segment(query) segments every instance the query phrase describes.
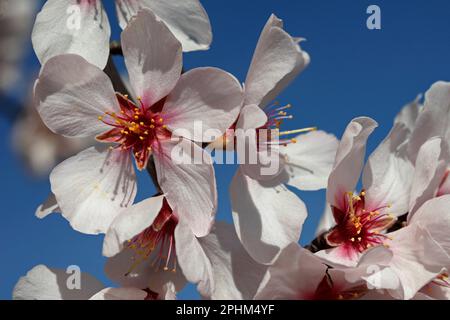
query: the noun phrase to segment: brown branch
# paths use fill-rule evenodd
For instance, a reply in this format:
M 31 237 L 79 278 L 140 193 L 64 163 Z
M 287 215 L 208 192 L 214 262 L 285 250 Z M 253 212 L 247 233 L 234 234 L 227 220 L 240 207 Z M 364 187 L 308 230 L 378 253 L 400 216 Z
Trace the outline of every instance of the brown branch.
M 123 51 L 120 42 L 116 41 L 112 41 L 110 44 L 110 54 L 113 55 L 118 55 L 123 56 Z
M 313 253 L 315 253 L 322 250 L 332 248 L 326 241 L 325 237 L 328 231 L 326 231 L 317 236 L 311 243 L 305 246 L 305 248 Z

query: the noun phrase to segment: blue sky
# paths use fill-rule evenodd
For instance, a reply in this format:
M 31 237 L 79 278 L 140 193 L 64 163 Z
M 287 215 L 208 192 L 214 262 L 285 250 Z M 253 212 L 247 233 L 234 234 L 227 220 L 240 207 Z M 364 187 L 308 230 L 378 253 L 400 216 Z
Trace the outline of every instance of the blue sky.
M 226 1 L 202 0 L 212 22 L 214 38 L 210 51 L 185 54 L 185 69 L 203 66 L 215 66 L 228 70 L 243 82 L 260 32 L 270 14 L 274 13 L 284 20 L 286 30 L 293 35 L 307 38 L 302 47 L 312 56 L 311 64 L 278 98 L 279 102 L 293 104 L 294 119 L 286 123 L 286 129 L 316 126 L 340 137 L 347 123 L 356 116 L 369 116 L 378 121 L 380 126 L 370 138 L 368 151 L 373 150 L 390 129 L 394 117 L 403 105 L 412 100 L 437 80 L 450 80 L 450 18 L 450 2 L 446 0 L 406 1 L 323 0 L 319 1 L 262 0 L 256 1 L 230 0 Z M 19 158 L 12 150 L 10 130 L 12 125 L 1 116 L 0 121 L 0 179 L 1 183 L 0 238 L 0 299 L 9 299 L 14 285 L 18 278 L 35 265 L 41 263 L 54 267 L 64 268 L 73 264 L 79 265 L 82 271 L 88 272 L 108 283 L 103 273 L 104 260 L 101 256 L 102 237 L 84 235 L 73 231 L 65 220 L 58 215 L 53 215 L 41 221 L 34 217 L 34 209 L 49 193 L 48 178 L 36 179 L 27 175 Z M 308 206 L 309 216 L 303 231 L 301 242 L 306 243 L 312 239 L 315 227 L 324 207 L 324 191 L 314 192 L 296 192 Z M 228 187 L 236 166 L 223 165 L 216 168 L 219 197 L 218 219 L 230 221 L 230 205 L 228 197 Z M 371 3 L 381 7 L 382 30 L 368 30 L 366 26 L 366 9 Z M 148 177 L 141 175 L 138 201 L 153 194 L 153 189 Z M 24 64 L 25 78 L 30 79 L 39 66 L 31 51 Z M 119 39 L 119 30 L 114 15 L 112 1 L 108 0 L 106 4 L 113 30 L 113 38 Z M 180 293 L 180 298 L 190 299 L 198 297 L 192 285 Z M 0 108 L 9 108 L 4 104 Z

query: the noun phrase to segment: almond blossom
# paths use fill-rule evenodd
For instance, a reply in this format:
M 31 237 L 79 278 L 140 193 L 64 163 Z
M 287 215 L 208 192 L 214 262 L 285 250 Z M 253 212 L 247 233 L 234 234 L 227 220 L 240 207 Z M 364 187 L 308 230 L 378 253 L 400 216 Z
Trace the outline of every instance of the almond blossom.
M 370 284 L 375 279 L 390 277 L 380 288 L 388 289 L 389 294 L 397 299 L 412 299 L 420 289 L 435 279 L 439 279 L 448 270 L 450 261 L 450 249 L 445 231 L 449 228 L 448 220 L 449 196 L 437 196 L 442 176 L 450 159 L 447 143 L 437 137 L 430 139 L 420 149 L 416 157 L 415 168 L 411 169 L 411 164 L 403 158 L 399 157 L 398 146 L 403 146 L 402 125 L 396 124 L 390 134 L 369 158 L 363 177 L 363 186 L 369 186 L 366 190 L 356 195 L 352 192 L 343 193 L 351 171 L 362 167 L 363 151 L 367 137 L 376 125 L 372 120 L 359 118 L 352 121 L 344 134 L 338 153 L 335 168 L 330 176 L 330 182 L 327 196 L 332 205 L 332 212 L 336 224 L 325 236 L 326 241 L 333 248 L 317 252 L 327 263 L 338 266 L 356 266 L 361 259 L 375 266 L 380 266 L 380 271 L 366 279 Z M 375 259 L 367 259 L 368 249 L 373 247 L 390 252 L 392 258 L 382 265 Z M 401 214 L 408 213 L 406 226 L 394 232 L 386 232 L 396 219 L 388 210 Z M 359 177 L 354 175 L 352 187 Z M 340 175 L 347 179 L 339 180 Z M 347 175 L 342 174 L 346 168 Z
M 404 227 L 399 230 L 387 234 L 388 239 L 384 247 L 378 248 L 392 253 L 392 258 L 374 277 L 383 277 L 387 274 L 394 274 L 398 280 L 399 285 L 395 287 L 388 287 L 389 294 L 398 299 L 411 299 L 424 287 L 432 288 L 437 286 L 442 289 L 435 288 L 437 292 L 444 292 L 450 288 L 450 284 L 448 280 L 448 271 L 450 267 L 450 244 L 448 238 L 447 231 L 450 226 L 449 213 L 450 195 L 436 195 L 440 183 L 435 177 L 439 177 L 449 163 L 450 155 L 448 151 L 448 145 L 441 139 L 436 137 L 427 141 L 419 150 L 417 157 L 410 200 L 408 217 Z M 377 265 L 377 260 L 371 262 Z
M 182 67 L 181 45 L 161 20 L 148 10 L 141 10 L 122 33 L 122 45 L 131 85 L 138 97 L 136 103 L 125 95 L 116 94 L 107 75 L 78 55 L 66 54 L 53 57 L 43 66 L 35 87 L 35 97 L 39 114 L 46 125 L 54 132 L 67 137 L 96 136 L 97 140 L 107 143 L 105 148 L 91 147 L 59 164 L 50 175 L 51 188 L 62 214 L 76 230 L 86 233 L 106 232 L 110 224 L 123 208 L 129 206 L 133 202 L 136 192 L 136 180 L 132 161 L 133 157 L 139 170 L 145 169 L 150 156 L 154 159 L 158 182 L 170 205 L 189 225 L 196 236 L 204 236 L 209 232 L 216 208 L 216 193 L 214 172 L 209 154 L 192 141 L 203 142 L 203 134 L 194 128 L 199 121 L 205 130 L 212 128 L 224 132 L 235 120 L 242 104 L 242 93 L 240 84 L 232 75 L 216 68 L 197 68 L 180 75 Z M 200 164 L 194 164 L 193 158 L 197 154 L 201 159 Z M 179 131 L 182 136 L 174 136 L 173 131 Z M 171 155 L 178 155 L 176 160 Z
M 181 290 L 188 281 L 196 284 L 199 291 L 203 297 L 214 299 L 249 299 L 253 297 L 264 274 L 266 268 L 253 260 L 240 243 L 232 226 L 222 222 L 217 222 L 210 233 L 205 237 L 196 237 L 186 223 L 178 218 L 178 213 L 170 207 L 164 195 L 160 195 L 144 200 L 124 210 L 112 223 L 104 239 L 103 252 L 105 256 L 110 257 L 106 265 L 106 273 L 114 281 L 125 287 L 147 288 L 155 292 L 161 292 L 170 282 L 176 291 Z
M 279 136 L 290 135 L 311 129 L 279 132 L 279 126 L 283 120 L 291 118 L 286 112 L 290 105 L 282 107 L 278 105 L 267 106 L 309 63 L 310 59 L 308 54 L 299 47 L 301 39 L 290 36 L 283 28 L 283 22 L 274 15 L 271 15 L 262 31 L 246 78 L 244 92 L 244 106 L 235 125 L 236 131 L 254 131 L 255 135 L 246 141 L 249 152 L 255 151 L 257 155 L 257 163 L 243 162 L 233 180 L 230 187 L 234 222 L 239 238 L 252 257 L 260 263 L 271 263 L 282 248 L 291 243 L 298 241 L 303 223 L 307 215 L 306 208 L 302 201 L 283 184 L 285 183 L 303 190 L 316 190 L 324 187 L 329 173 L 337 146 L 337 140 L 334 136 L 321 131 L 312 132 L 289 139 L 278 140 Z M 269 138 L 265 144 L 257 144 L 257 137 L 265 131 L 275 135 L 275 139 Z M 273 165 L 279 167 L 268 173 L 264 171 Z M 238 152 L 239 158 L 239 141 L 237 136 Z
M 110 50 L 110 40 L 111 30 L 108 17 L 102 4 L 102 0 L 47 0 L 36 19 L 32 36 L 33 47 L 42 65 L 51 58 L 60 54 L 71 53 L 80 55 L 89 62 L 103 69 L 107 62 Z M 143 8 L 149 9 L 166 24 L 169 29 L 181 43 L 184 51 L 204 50 L 209 48 L 212 38 L 211 28 L 208 16 L 198 0 L 116 0 L 116 10 L 121 28 L 125 29 L 128 22 Z
M 24 52 L 22 49 L 31 31 L 31 21 L 36 9 L 36 3 L 25 0 L 20 0 L 6 1 L 4 0 L 0 2 L 0 66 L 0 95 L 12 89 L 14 84 L 19 80 L 21 75 L 20 68 L 21 59 L 23 58 Z
M 331 268 L 324 263 L 321 259 L 307 250 L 301 247 L 297 243 L 293 243 L 282 250 L 276 261 L 269 267 L 267 272 L 255 297 L 258 300 L 337 300 L 343 300 L 360 299 L 369 293 L 369 289 L 362 278 L 366 265 L 362 263 L 359 269 L 339 268 Z M 384 256 L 376 254 L 376 257 L 380 262 L 385 260 Z
M 330 205 L 335 224 L 325 237 L 332 249 L 324 250 L 316 253 L 336 263 L 343 265 L 355 265 L 362 252 L 373 246 L 383 244 L 388 237 L 383 232 L 395 223 L 397 217 L 407 212 L 412 173 L 414 169 L 405 156 L 405 148 L 401 146 L 407 132 L 404 126 L 400 124 L 396 124 L 389 134 L 370 156 L 364 169 L 362 180 L 362 191 L 358 193 L 354 192 L 362 170 L 367 139 L 377 125 L 375 121 L 369 118 L 362 117 L 352 120 L 345 130 L 336 155 L 335 164 L 329 178 L 327 193 L 327 201 Z
M 99 280 L 87 273 L 80 273 L 80 279 L 79 288 L 73 289 L 69 289 L 68 282 L 71 275 L 60 269 L 51 269 L 44 265 L 37 265 L 20 278 L 13 291 L 13 299 L 16 300 L 154 300 L 158 299 L 173 300 L 177 297 L 173 287 L 169 285 L 165 287 L 163 292 L 157 293 L 147 289 L 142 289 L 130 287 L 115 288 L 111 287 L 106 288 Z

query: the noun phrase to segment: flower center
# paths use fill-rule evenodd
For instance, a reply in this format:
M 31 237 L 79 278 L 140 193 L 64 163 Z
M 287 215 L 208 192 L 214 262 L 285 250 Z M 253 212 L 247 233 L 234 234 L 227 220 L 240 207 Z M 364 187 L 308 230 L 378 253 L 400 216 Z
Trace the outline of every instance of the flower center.
M 343 289 L 341 285 L 334 283 L 331 277 L 327 272 L 315 290 L 305 295 L 300 295 L 299 299 L 316 300 L 348 300 L 357 299 L 364 295 L 367 291 L 367 286 L 361 285 L 346 289 Z
M 175 238 L 174 236 L 175 228 L 178 223 L 178 218 L 172 211 L 165 198 L 162 207 L 153 224 L 132 239 L 128 241 L 128 247 L 134 250 L 136 254 L 134 261 L 127 274 L 128 274 L 138 265 L 143 261 L 149 258 L 153 259 L 150 266 L 155 267 L 156 271 L 162 268 L 165 271 L 170 270 L 175 272 L 177 263 L 176 259 Z
M 153 112 L 142 103 L 141 99 L 138 98 L 139 106 L 136 106 L 128 97 L 117 94 L 117 98 L 120 106 L 120 114 L 108 111 L 97 118 L 104 123 L 114 128 L 96 137 L 100 141 L 117 143 L 116 148 L 119 147 L 123 150 L 128 150 L 132 152 L 136 160 L 137 166 L 140 170 L 146 167 L 149 158 L 153 150 L 159 147 L 159 140 L 170 137 L 170 134 L 164 122 L 162 114 L 158 112 Z
M 395 216 L 388 213 L 384 213 L 385 209 L 391 207 L 388 205 L 369 210 L 366 209 L 365 194 L 363 190 L 359 195 L 355 195 L 352 191 L 345 194 L 345 212 L 336 207 L 332 207 L 334 217 L 336 221 L 336 225 L 326 237 L 328 243 L 332 246 L 338 246 L 345 245 L 360 253 L 375 245 L 384 244 L 385 239 L 390 239 L 390 237 L 380 232 L 388 229 L 396 220 Z

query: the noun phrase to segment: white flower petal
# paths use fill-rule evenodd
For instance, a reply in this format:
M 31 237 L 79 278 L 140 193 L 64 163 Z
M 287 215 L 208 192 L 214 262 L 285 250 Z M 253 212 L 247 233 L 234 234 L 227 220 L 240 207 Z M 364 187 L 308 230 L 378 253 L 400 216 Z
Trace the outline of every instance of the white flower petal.
M 105 73 L 78 55 L 67 54 L 54 57 L 45 63 L 42 68 L 34 90 L 36 107 L 43 121 L 53 132 L 70 137 L 82 137 L 96 135 L 112 128 L 98 119 L 99 116 L 103 116 L 106 111 L 119 112 L 119 107 L 111 81 Z
M 105 233 L 114 219 L 123 209 L 132 204 L 137 191 L 135 174 L 130 153 L 119 150 L 103 150 L 91 147 L 66 160 L 54 168 L 50 176 L 51 187 L 64 217 L 68 220 L 74 229 L 81 232 L 91 234 Z
M 147 293 L 143 290 L 136 288 L 128 287 L 130 288 L 106 288 L 102 290 L 96 294 L 92 296 L 89 300 L 143 300 L 147 297 Z
M 124 57 L 129 76 L 130 82 L 135 94 L 141 97 L 144 105 L 150 106 L 167 96 L 175 86 L 180 76 L 182 68 L 182 56 L 181 45 L 161 20 L 156 17 L 150 10 L 146 9 L 140 11 L 124 30 L 121 35 L 121 40 Z
M 450 216 L 449 212 L 450 204 L 450 195 L 444 195 L 439 197 L 431 199 L 426 202 L 418 209 L 410 220 L 409 225 L 418 224 L 429 230 L 433 239 L 438 243 L 450 258 L 450 238 L 448 235 L 448 230 L 450 230 Z
M 450 141 L 450 82 L 439 81 L 433 84 L 430 89 L 426 92 L 423 110 L 418 117 L 415 126 L 415 128 L 411 136 L 408 148 L 410 157 L 415 161 L 420 148 L 430 137 L 441 136 L 446 141 Z
M 201 3 L 197 0 L 116 0 L 116 5 L 120 26 L 124 29 L 128 21 L 137 13 L 140 8 L 149 8 L 157 16 L 164 21 L 167 26 L 174 35 L 181 43 L 185 52 L 208 49 L 212 40 L 212 34 L 211 27 L 208 16 Z
M 292 243 L 283 250 L 275 262 L 269 267 L 266 283 L 260 289 L 255 299 L 273 300 L 312 299 L 318 286 L 326 274 L 327 267 L 320 260 L 307 250 L 302 248 L 297 243 Z
M 55 196 L 52 192 L 48 197 L 46 201 L 38 207 L 35 213 L 36 216 L 40 219 L 42 219 L 49 215 L 49 214 L 59 212 L 61 211 L 56 200 Z
M 329 203 L 338 207 L 342 206 L 342 195 L 347 192 L 354 191 L 362 170 L 365 154 L 366 144 L 368 137 L 376 127 L 377 123 L 371 119 L 366 117 L 354 118 L 347 127 L 340 142 L 336 155 L 334 167 L 328 179 L 327 200 Z
M 282 249 L 291 243 L 299 240 L 300 235 L 303 223 L 307 215 L 307 211 L 303 202 L 283 185 L 273 185 L 269 183 L 255 180 L 245 175 L 239 170 L 233 179 L 230 188 L 230 193 L 232 204 L 233 218 L 237 234 L 243 245 L 251 256 L 257 261 L 264 264 L 270 264 L 276 257 Z
M 212 293 L 208 298 L 215 300 L 232 300 L 253 299 L 266 271 L 267 267 L 254 261 L 241 244 L 237 236 L 233 226 L 224 222 L 217 222 L 213 230 L 208 236 L 198 239 L 204 250 L 212 266 L 212 271 L 215 290 Z
M 53 57 L 61 54 L 70 53 L 76 54 L 81 56 L 91 63 L 102 69 L 106 66 L 109 53 L 109 43 L 111 31 L 107 15 L 102 5 L 101 1 L 88 1 L 70 0 L 47 0 L 41 11 L 37 16 L 32 35 L 33 46 L 39 61 L 43 64 Z
M 156 263 L 154 265 L 155 260 L 158 259 L 159 254 L 159 250 L 154 250 L 150 256 L 138 263 L 135 260 L 141 257 L 132 249 L 126 248 L 115 256 L 108 259 L 105 265 L 105 272 L 108 278 L 124 287 L 132 287 L 145 289 L 147 288 L 161 295 L 167 295 L 167 289 L 166 285 L 170 283 L 174 284 L 175 290 L 178 291 L 182 289 L 186 284 L 186 280 L 183 274 L 180 270 L 176 270 L 176 272 L 169 270 L 165 271 L 162 267 L 158 267 Z
M 408 206 L 409 194 L 414 170 L 413 166 L 408 159 L 404 149 L 400 147 L 406 140 L 408 134 L 408 130 L 403 124 L 396 124 L 387 136 L 370 156 L 364 169 L 362 179 L 363 183 L 363 187 L 366 191 L 365 204 L 368 211 L 376 210 L 387 205 L 391 205 L 389 211 L 398 216 L 405 214 L 408 210 Z
M 408 221 L 410 221 L 414 214 L 426 201 L 431 199 L 436 196 L 447 168 L 447 165 L 450 164 L 450 155 L 447 143 L 440 138 L 432 138 L 423 144 L 419 151 L 416 161 L 413 181 L 410 195 Z
M 255 129 L 259 128 L 267 124 L 268 118 L 266 114 L 258 105 L 254 104 L 250 104 L 243 107 L 240 112 L 238 120 L 236 124 L 236 129 L 244 129 L 242 130 Z
M 164 197 L 163 195 L 149 198 L 131 206 L 123 210 L 112 222 L 105 236 L 103 244 L 103 255 L 109 257 L 113 256 L 120 252 L 123 248 L 123 244 L 128 240 L 130 240 L 135 236 L 139 234 L 151 225 L 161 209 Z
M 309 64 L 310 59 L 308 54 L 300 48 L 297 41 L 293 38 L 284 30 L 282 21 L 272 14 L 268 20 L 261 34 L 252 59 L 245 83 L 245 104 L 256 104 L 263 108 L 270 102 Z
M 193 69 L 183 74 L 173 91 L 169 95 L 163 107 L 162 114 L 170 130 L 189 139 L 200 142 L 210 142 L 214 140 L 203 133 L 207 130 L 215 130 L 219 134 L 223 134 L 236 121 L 242 105 L 242 89 L 240 84 L 236 78 L 230 74 L 218 68 L 207 67 Z M 177 133 L 176 129 L 180 130 L 181 134 Z
M 184 222 L 181 219 L 175 230 L 176 248 L 178 262 L 183 273 L 189 282 L 197 284 L 197 289 L 202 296 L 210 297 L 215 290 L 215 286 L 212 265 L 207 255 L 198 238 L 194 235 L 189 226 Z
M 13 290 L 13 300 L 86 300 L 94 294 L 103 289 L 104 285 L 94 277 L 86 273 L 80 273 L 80 289 L 70 289 L 70 285 L 72 285 L 73 277 L 72 273 L 68 273 L 64 270 L 56 269 L 51 269 L 43 265 L 37 265 L 24 276 L 19 279 Z
M 315 131 L 305 134 L 301 134 L 296 137 L 296 143 L 289 144 L 285 147 L 281 147 L 280 153 L 284 156 L 284 167 L 289 179 L 286 183 L 301 190 L 318 190 L 326 187 L 329 175 L 332 169 L 337 149 L 339 142 L 335 136 L 322 131 Z
M 217 207 L 217 195 L 214 171 L 210 155 L 204 150 L 195 144 L 182 138 L 160 142 L 160 150 L 154 152 L 154 157 L 158 180 L 162 190 L 163 191 L 170 206 L 180 219 L 185 221 L 189 225 L 196 236 L 204 236 L 208 234 L 212 225 Z

